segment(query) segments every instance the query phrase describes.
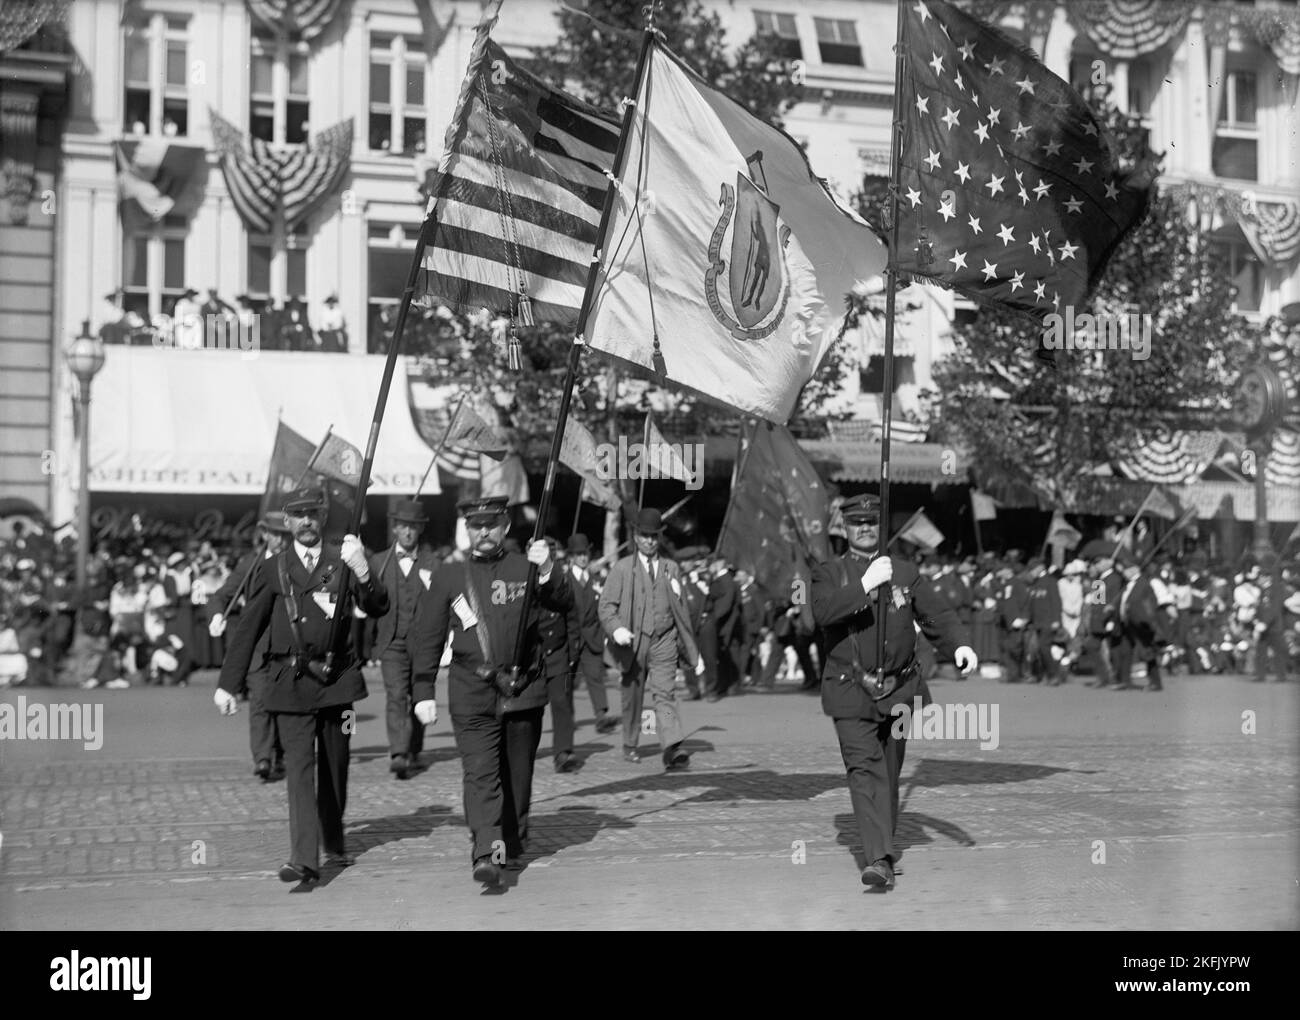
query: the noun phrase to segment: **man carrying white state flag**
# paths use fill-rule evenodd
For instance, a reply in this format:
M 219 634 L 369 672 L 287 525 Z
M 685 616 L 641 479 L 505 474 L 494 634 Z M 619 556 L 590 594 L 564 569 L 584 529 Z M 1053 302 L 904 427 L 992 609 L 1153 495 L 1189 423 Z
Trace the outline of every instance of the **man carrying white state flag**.
M 845 298 L 856 282 L 884 271 L 886 248 L 861 218 L 839 203 L 812 170 L 801 148 L 786 133 L 761 121 L 701 79 L 656 41 L 647 56 L 627 137 L 627 156 L 621 169 L 586 336 L 587 345 L 749 414 L 780 424 L 788 422 L 802 386 L 811 378 L 844 325 Z

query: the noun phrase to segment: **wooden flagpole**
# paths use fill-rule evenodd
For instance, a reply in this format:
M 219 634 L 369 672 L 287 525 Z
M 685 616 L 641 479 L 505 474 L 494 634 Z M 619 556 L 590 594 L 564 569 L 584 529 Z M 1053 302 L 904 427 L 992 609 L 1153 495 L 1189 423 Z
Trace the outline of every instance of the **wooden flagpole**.
M 905 13 L 901 5 L 897 10 L 895 85 L 891 139 L 891 178 L 888 201 L 889 218 L 888 257 L 886 269 L 886 296 L 883 375 L 880 500 L 880 549 L 888 556 L 890 517 L 890 490 L 889 467 L 892 424 L 892 394 L 894 383 L 894 346 L 896 295 L 899 283 L 898 260 L 899 232 L 899 190 L 901 186 L 901 159 L 903 120 L 903 85 L 906 60 L 904 44 Z M 891 585 L 881 585 L 878 590 L 876 624 L 878 628 L 877 675 L 880 685 L 884 683 L 886 647 L 886 622 Z
M 625 104 L 619 140 L 605 197 L 594 250 L 589 265 L 583 300 L 575 328 L 574 342 L 571 346 L 565 381 L 548 459 L 543 491 L 533 535 L 534 542 L 542 538 L 551 503 L 565 428 L 571 405 L 577 370 L 585 342 L 584 335 L 594 298 L 619 179 L 624 170 L 631 124 L 636 111 L 636 101 Z M 538 566 L 530 563 L 522 603 L 520 619 L 513 656 L 511 687 L 512 695 L 517 695 L 529 681 L 522 673 L 528 629 L 527 623 L 538 576 Z M 652 9 L 637 60 L 632 96 L 639 96 L 654 38 Z
M 729 500 L 714 548 L 720 550 L 731 519 L 737 485 L 742 478 L 745 464 L 756 440 L 758 429 L 764 427 L 764 422 L 746 420 L 741 423 L 738 439 L 737 454 L 733 466 Z M 751 425 L 755 426 L 747 444 L 745 442 L 745 432 Z
M 650 439 L 651 413 L 648 408 L 643 426 L 642 467 L 638 497 L 638 510 L 644 509 L 644 493 L 647 476 L 649 472 Z
M 358 535 L 360 528 L 380 429 L 399 354 L 403 345 L 405 325 L 419 279 L 423 255 L 433 228 L 435 214 L 431 211 L 422 224 L 399 308 L 371 423 L 358 482 L 356 499 L 347 534 Z M 337 679 L 334 668 L 337 659 L 340 673 L 350 666 L 345 653 L 347 630 L 353 618 L 348 606 L 351 588 L 351 572 L 345 563 L 340 566 L 339 587 L 325 659 L 326 683 Z

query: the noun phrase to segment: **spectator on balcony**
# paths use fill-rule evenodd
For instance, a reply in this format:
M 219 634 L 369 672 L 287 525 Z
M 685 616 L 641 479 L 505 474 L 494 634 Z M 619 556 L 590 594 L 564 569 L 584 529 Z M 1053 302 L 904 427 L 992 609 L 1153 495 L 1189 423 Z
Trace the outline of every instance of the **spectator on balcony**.
M 321 311 L 319 337 L 321 350 L 328 352 L 345 352 L 348 348 L 348 339 L 345 319 L 339 307 L 339 300 L 336 294 L 330 294 L 324 301 L 325 308 Z
M 99 312 L 99 337 L 107 344 L 129 344 L 130 327 L 126 321 L 126 313 L 123 306 L 124 289 L 119 288 L 105 295 L 104 300 Z
M 281 348 L 293 351 L 320 351 L 319 342 L 308 322 L 306 305 L 300 297 L 294 296 L 286 301 L 280 313 L 280 336 Z
M 177 300 L 173 309 L 172 324 L 174 345 L 177 349 L 190 350 L 200 349 L 204 346 L 203 323 L 200 306 L 194 299 L 198 296 L 198 291 L 193 288 L 187 288 Z

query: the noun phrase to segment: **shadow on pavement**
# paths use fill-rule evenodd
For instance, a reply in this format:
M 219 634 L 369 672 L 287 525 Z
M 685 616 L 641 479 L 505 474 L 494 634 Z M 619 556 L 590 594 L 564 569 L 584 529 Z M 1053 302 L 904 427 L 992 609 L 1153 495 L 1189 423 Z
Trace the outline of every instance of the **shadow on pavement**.
M 919 787 L 932 788 L 951 785 L 996 784 L 1019 782 L 1041 779 L 1058 773 L 1080 771 L 1066 768 L 1031 764 L 977 760 L 921 759 L 913 773 L 902 781 L 904 791 Z M 1088 770 L 1081 770 L 1086 774 L 1095 774 Z
M 975 840 L 961 827 L 929 815 L 903 810 L 900 816 L 894 843 L 897 851 L 901 852 L 914 847 L 938 842 L 930 833 L 944 837 L 955 845 L 969 847 L 976 846 Z M 869 863 L 866 859 L 858 830 L 856 818 L 851 812 L 834 815 L 834 822 L 837 832 L 837 842 L 851 853 L 859 871 Z
M 346 824 L 345 836 L 348 853 L 357 863 L 365 853 L 395 841 L 427 837 L 437 828 L 454 824 L 464 827 L 464 818 L 447 805 L 429 805 L 406 814 L 364 819 Z M 324 868 L 317 888 L 325 887 L 345 869 Z

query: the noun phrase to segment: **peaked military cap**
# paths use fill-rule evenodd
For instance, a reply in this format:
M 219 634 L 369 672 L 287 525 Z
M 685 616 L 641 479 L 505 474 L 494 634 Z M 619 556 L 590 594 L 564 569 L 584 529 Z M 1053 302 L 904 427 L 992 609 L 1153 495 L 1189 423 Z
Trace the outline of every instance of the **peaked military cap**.
M 457 504 L 457 509 L 468 523 L 475 519 L 490 518 L 508 515 L 508 499 L 504 496 L 460 500 Z
M 292 514 L 315 511 L 322 511 L 327 507 L 324 493 L 321 489 L 310 486 L 305 486 L 293 491 L 286 499 L 282 508 L 285 514 Z
M 872 521 L 879 522 L 880 516 L 880 498 L 873 494 L 864 493 L 849 498 L 841 504 L 840 511 L 845 523 L 853 522 L 858 523 Z

